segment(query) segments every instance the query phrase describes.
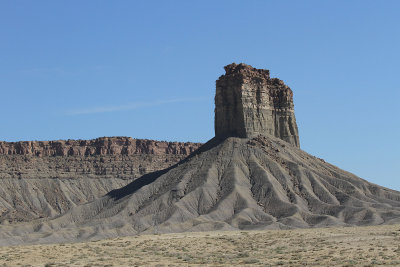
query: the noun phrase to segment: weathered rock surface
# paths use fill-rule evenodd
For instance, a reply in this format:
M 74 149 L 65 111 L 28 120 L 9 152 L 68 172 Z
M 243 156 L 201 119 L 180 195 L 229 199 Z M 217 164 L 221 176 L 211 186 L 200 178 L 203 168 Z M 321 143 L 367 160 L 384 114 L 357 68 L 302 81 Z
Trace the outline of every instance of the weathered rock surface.
M 47 141 L 32 141 L 10 142 L 0 142 L 0 155 L 17 155 L 36 156 L 40 157 L 47 156 L 84 156 L 107 155 L 123 155 L 146 154 L 151 154 L 160 155 L 171 154 L 188 155 L 198 148 L 199 144 L 187 142 L 174 142 L 158 141 L 143 139 L 133 139 L 129 137 L 103 137 L 91 140 L 69 140 Z
M 267 134 L 275 136 L 300 148 L 299 135 L 294 112 L 293 95 L 292 90 L 280 80 L 276 78 L 270 78 L 269 70 L 257 69 L 245 64 L 233 64 L 225 66 L 226 74 L 221 76 L 216 82 L 215 111 L 215 131 L 216 137 L 224 138 L 229 136 L 247 138 Z
M 350 173 L 336 167 L 299 149 L 297 130 L 295 124 L 291 90 L 278 80 L 270 79 L 267 71 L 256 70 L 244 64 L 226 66 L 227 74 L 217 82 L 216 111 L 216 136 L 179 163 L 166 169 L 146 174 L 121 188 L 113 190 L 103 196 L 92 201 L 72 208 L 60 216 L 20 224 L 0 226 L 0 245 L 28 243 L 41 243 L 90 240 L 142 233 L 159 233 L 240 229 L 279 229 L 315 227 L 390 224 L 400 223 L 400 193 L 368 182 Z
M 63 215 L 51 220 L 39 221 L 11 226 L 0 226 L 0 244 L 40 243 L 91 240 L 143 233 L 161 233 L 193 231 L 248 229 L 279 229 L 315 227 L 368 225 L 400 223 L 400 192 L 377 186 L 310 155 L 280 139 L 270 136 L 260 136 L 252 139 L 230 137 L 219 143 L 213 139 L 178 165 L 168 169 L 144 175 L 121 189 L 114 190 L 106 195 L 91 202 L 72 208 Z
M 0 223 L 22 221 L 28 221 L 33 219 L 58 215 L 79 204 L 85 203 L 103 195 L 112 190 L 126 185 L 144 174 L 166 168 L 180 161 L 198 148 L 201 144 L 177 142 L 166 142 L 150 140 L 134 139 L 127 137 L 105 137 L 92 140 L 43 141 L 21 142 L 0 142 Z

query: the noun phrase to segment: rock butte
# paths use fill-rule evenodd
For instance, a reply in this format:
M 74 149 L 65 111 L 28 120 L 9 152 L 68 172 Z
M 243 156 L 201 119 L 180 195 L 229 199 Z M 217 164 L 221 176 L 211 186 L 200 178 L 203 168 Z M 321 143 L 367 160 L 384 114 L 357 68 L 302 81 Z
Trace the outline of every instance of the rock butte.
M 226 73 L 217 81 L 215 119 L 216 136 L 179 163 L 165 169 L 143 175 L 125 186 L 87 203 L 73 207 L 63 214 L 49 219 L 35 220 L 28 223 L 0 226 L 0 245 L 28 243 L 45 243 L 90 240 L 142 233 L 169 233 L 176 232 L 245 229 L 280 229 L 337 226 L 392 224 L 400 223 L 400 192 L 373 184 L 334 166 L 299 149 L 298 135 L 294 114 L 291 90 L 278 80 L 270 79 L 268 71 L 255 69 L 245 64 L 232 64 L 225 67 Z
M 280 80 L 276 78 L 270 78 L 269 70 L 257 69 L 245 64 L 233 64 L 225 66 L 226 74 L 221 76 L 216 83 L 215 110 L 215 135 L 220 138 L 233 137 L 249 138 L 267 134 L 275 136 L 300 148 L 299 135 L 294 112 L 293 95 L 292 90 Z

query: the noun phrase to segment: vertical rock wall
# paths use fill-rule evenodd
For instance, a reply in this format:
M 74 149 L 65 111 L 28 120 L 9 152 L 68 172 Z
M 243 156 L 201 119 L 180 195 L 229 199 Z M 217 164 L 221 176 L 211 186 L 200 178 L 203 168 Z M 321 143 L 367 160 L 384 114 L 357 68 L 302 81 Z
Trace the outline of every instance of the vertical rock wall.
M 221 76 L 216 83 L 215 110 L 215 133 L 217 138 L 225 138 L 231 136 L 246 138 L 269 134 L 277 137 L 298 147 L 300 146 L 297 126 L 294 112 L 293 95 L 292 90 L 280 80 L 276 78 L 270 78 L 268 70 L 257 69 L 245 64 L 233 64 L 225 66 L 226 74 Z

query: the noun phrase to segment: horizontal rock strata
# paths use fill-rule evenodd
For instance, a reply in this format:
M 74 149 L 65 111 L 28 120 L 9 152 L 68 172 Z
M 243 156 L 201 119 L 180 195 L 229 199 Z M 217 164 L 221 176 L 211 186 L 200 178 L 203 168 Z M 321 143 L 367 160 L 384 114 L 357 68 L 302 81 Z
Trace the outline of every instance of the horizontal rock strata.
M 298 130 L 294 113 L 293 94 L 291 89 L 280 80 L 276 78 L 270 78 L 269 70 L 257 69 L 245 64 L 237 64 L 233 63 L 225 67 L 226 74 L 221 76 L 216 82 L 215 111 L 215 131 L 216 137 L 222 138 L 231 137 L 249 138 L 268 134 L 277 137 L 298 147 L 300 146 Z
M 114 189 L 124 186 L 144 174 L 166 168 L 177 163 L 194 151 L 201 145 L 197 143 L 169 142 L 137 139 L 126 137 L 105 137 L 92 140 L 40 141 L 16 142 L 0 142 L 0 222 L 28 221 L 37 218 L 53 216 L 65 212 L 75 205 L 87 202 L 101 196 Z
M 128 137 L 104 137 L 91 140 L 68 140 L 46 141 L 0 142 L 0 155 L 31 155 L 40 157 L 47 156 L 82 156 L 105 155 L 122 155 L 145 154 L 153 154 L 158 155 L 171 154 L 188 155 L 198 148 L 199 144 L 187 142 L 174 142 L 158 141 L 143 139 L 135 139 Z

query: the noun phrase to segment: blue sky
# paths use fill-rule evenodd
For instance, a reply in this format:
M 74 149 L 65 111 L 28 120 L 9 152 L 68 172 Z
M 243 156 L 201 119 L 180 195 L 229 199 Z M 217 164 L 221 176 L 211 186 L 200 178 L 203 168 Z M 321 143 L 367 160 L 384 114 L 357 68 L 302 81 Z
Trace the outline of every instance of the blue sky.
M 84 139 L 104 136 L 130 136 L 136 138 L 204 142 L 213 137 L 215 79 L 224 73 L 223 65 L 244 62 L 258 68 L 270 69 L 272 76 L 283 80 L 293 89 L 297 121 L 299 126 L 301 145 L 304 150 L 372 182 L 400 190 L 399 153 L 400 122 L 398 104 L 400 97 L 399 63 L 400 59 L 400 1 L 233 1 L 0 1 L 0 107 L 1 121 L 0 140 L 10 141 L 27 140 Z

